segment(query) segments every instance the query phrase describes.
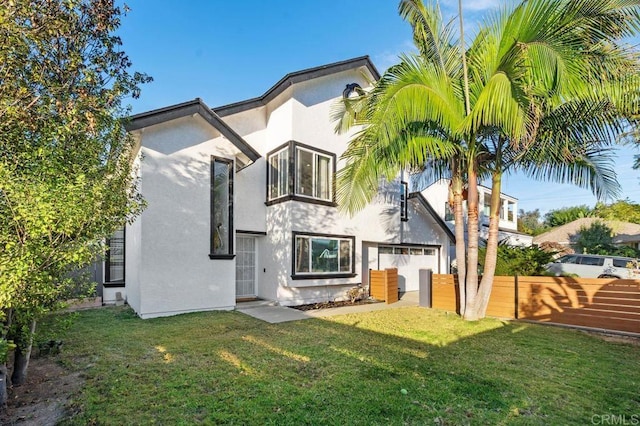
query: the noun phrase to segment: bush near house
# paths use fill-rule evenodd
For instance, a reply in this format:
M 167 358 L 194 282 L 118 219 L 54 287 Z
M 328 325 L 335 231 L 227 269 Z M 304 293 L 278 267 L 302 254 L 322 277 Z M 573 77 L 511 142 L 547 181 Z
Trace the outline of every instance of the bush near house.
M 498 246 L 497 264 L 495 276 L 512 276 L 516 275 L 525 276 L 531 276 L 546 275 L 545 265 L 553 261 L 556 252 L 550 251 L 546 251 L 536 246 L 524 247 L 515 247 L 502 244 Z M 483 268 L 486 248 L 481 248 L 480 267 Z
M 600 255 L 612 255 L 628 257 L 640 257 L 640 251 L 630 246 L 615 246 L 613 243 L 613 230 L 603 222 L 594 222 L 589 227 L 583 226 L 580 229 L 577 236 L 575 245 L 579 252 Z

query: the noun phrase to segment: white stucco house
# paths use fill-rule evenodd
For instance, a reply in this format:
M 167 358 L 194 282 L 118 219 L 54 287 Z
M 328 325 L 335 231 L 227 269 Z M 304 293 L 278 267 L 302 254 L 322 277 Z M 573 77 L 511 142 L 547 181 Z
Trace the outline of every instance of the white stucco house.
M 335 201 L 335 172 L 343 166 L 340 158 L 353 134 L 336 135 L 329 111 L 350 84 L 356 83 L 363 88 L 380 76 L 368 57 L 362 57 L 287 74 L 260 97 L 210 109 L 199 99 L 131 116 L 127 130 L 136 138 L 139 149 L 136 162 L 140 190 L 148 205 L 139 218 L 109 241 L 111 250 L 105 261 L 103 301 L 110 304 L 118 293 L 143 319 L 196 311 L 234 309 L 238 300 L 255 297 L 274 301 L 286 306 L 344 298 L 347 290 L 357 284 L 368 285 L 368 270 L 399 267 L 400 291 L 418 290 L 418 269 L 427 268 L 447 274 L 450 262 L 449 251 L 454 235 L 423 193 L 408 193 L 406 184 L 400 180 L 384 185 L 374 201 L 354 217 L 341 213 Z
M 532 246 L 533 236 L 521 232 L 517 230 L 518 213 L 518 199 L 509 195 L 502 193 L 500 195 L 501 205 L 499 227 L 499 240 L 511 246 Z M 449 206 L 448 200 L 449 192 L 450 180 L 446 179 L 442 179 L 422 189 L 421 194 L 428 199 L 438 215 L 447 223 L 452 231 L 455 225 L 454 215 Z M 478 185 L 479 201 L 479 237 L 484 240 L 488 239 L 489 219 L 489 212 L 492 192 L 491 188 L 482 185 Z M 455 247 L 451 247 L 451 252 L 452 258 L 455 259 Z M 466 201 L 465 203 L 465 221 L 466 219 Z

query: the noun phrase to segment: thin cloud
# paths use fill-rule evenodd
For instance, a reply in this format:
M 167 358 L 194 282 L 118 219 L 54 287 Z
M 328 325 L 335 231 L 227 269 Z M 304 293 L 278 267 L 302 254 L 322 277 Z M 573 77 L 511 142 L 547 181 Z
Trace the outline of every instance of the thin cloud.
M 463 13 L 468 12 L 478 12 L 491 10 L 496 9 L 502 4 L 505 4 L 500 0 L 467 0 L 462 2 Z M 444 1 L 440 3 L 440 4 L 444 13 L 447 14 L 458 14 L 458 9 L 457 2 L 449 1 Z
M 400 61 L 399 57 L 403 54 L 413 54 L 418 52 L 412 40 L 406 40 L 393 51 L 388 51 L 382 52 L 372 55 L 373 61 L 379 71 L 383 73 L 390 67 L 399 63 Z
M 499 7 L 503 2 L 499 0 L 474 0 L 470 1 L 463 1 L 463 10 L 474 11 L 481 11 L 495 9 Z

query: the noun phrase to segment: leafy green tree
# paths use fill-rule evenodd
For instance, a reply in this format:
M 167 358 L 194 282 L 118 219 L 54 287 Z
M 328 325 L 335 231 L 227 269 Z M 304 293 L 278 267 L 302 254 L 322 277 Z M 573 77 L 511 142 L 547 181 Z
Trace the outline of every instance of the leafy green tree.
M 134 144 L 124 131 L 122 118 L 128 113 L 122 102 L 127 96 L 139 96 L 139 85 L 150 80 L 145 74 L 127 72 L 131 65 L 115 32 L 119 25 L 122 13 L 112 0 L 75 0 L 62 2 L 53 0 L 34 2 L 16 0 L 0 4 L 0 62 L 2 70 L 0 77 L 0 248 L 0 319 L 4 324 L 2 337 L 16 342 L 13 384 L 24 384 L 37 319 L 60 306 L 72 285 L 69 273 L 78 267 L 90 262 L 104 250 L 103 239 L 139 213 L 143 203 L 134 188 Z
M 593 254 L 609 254 L 614 250 L 613 243 L 613 231 L 604 222 L 596 221 L 588 227 L 582 226 L 575 237 L 575 245 L 579 252 Z
M 544 266 L 553 261 L 555 252 L 545 251 L 536 246 L 526 247 L 516 247 L 500 244 L 498 247 L 497 262 L 495 274 L 501 276 L 512 276 L 516 275 L 523 276 L 535 276 L 544 275 L 546 271 Z M 480 262 L 481 267 L 484 268 L 485 253 L 486 249 L 482 247 L 481 251 Z
M 547 227 L 557 227 L 574 221 L 581 218 L 593 217 L 594 213 L 592 209 L 586 205 L 566 207 L 552 210 L 545 214 L 545 218 L 544 222 Z
M 632 203 L 629 199 L 617 201 L 611 204 L 598 203 L 593 211 L 593 216 L 608 220 L 615 220 L 640 224 L 640 204 Z
M 603 222 L 597 221 L 592 224 L 588 227 L 582 226 L 574 237 L 575 239 L 575 245 L 579 252 L 592 254 L 605 255 L 613 255 L 629 257 L 638 257 L 640 253 L 637 249 L 629 246 L 615 246 L 613 243 L 613 230 Z
M 518 218 L 517 228 L 519 232 L 523 232 L 533 236 L 538 235 L 542 233 L 547 229 L 544 225 L 541 219 L 541 214 L 539 208 L 532 211 L 524 211 L 523 209 L 519 209 Z

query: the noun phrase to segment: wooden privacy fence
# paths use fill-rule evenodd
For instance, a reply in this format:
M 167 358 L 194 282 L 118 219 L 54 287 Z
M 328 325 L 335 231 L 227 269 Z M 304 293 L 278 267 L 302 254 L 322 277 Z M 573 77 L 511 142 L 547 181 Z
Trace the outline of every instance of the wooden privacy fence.
M 617 279 L 596 279 L 561 277 L 515 277 L 495 276 L 486 314 L 491 316 L 596 328 L 618 331 L 640 333 L 640 281 Z M 459 312 L 459 290 L 456 276 L 433 274 L 431 282 L 431 307 L 440 309 Z
M 370 294 L 374 299 L 383 300 L 388 304 L 398 302 L 398 271 L 397 267 L 392 269 L 380 270 L 370 270 Z

